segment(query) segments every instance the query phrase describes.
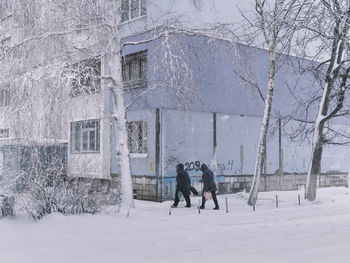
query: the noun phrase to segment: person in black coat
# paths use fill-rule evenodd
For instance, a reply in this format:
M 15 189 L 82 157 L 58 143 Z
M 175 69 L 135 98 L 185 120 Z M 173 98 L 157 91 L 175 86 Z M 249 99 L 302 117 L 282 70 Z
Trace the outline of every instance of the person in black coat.
M 186 201 L 186 207 L 191 207 L 191 203 L 189 195 L 190 195 L 190 179 L 188 174 L 187 171 L 184 170 L 184 165 L 181 163 L 179 163 L 176 167 L 177 172 L 176 183 L 176 187 L 175 200 L 173 205 L 171 206 L 174 208 L 176 208 L 179 202 L 179 198 L 178 195 L 180 191 L 183 195 Z
M 206 200 L 204 196 L 205 191 L 206 192 L 210 192 L 212 194 L 212 198 L 213 200 L 215 205 L 214 210 L 219 210 L 219 207 L 218 202 L 216 196 L 216 192 L 217 188 L 214 179 L 214 175 L 213 173 L 208 167 L 205 163 L 202 163 L 200 169 L 202 172 L 203 189 L 202 196 L 202 205 L 201 203 L 200 209 L 204 209 Z

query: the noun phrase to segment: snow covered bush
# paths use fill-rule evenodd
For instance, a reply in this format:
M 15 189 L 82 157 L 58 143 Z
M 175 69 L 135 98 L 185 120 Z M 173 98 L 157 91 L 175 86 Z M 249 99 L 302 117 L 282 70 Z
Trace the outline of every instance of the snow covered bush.
M 66 214 L 87 213 L 95 213 L 101 210 L 103 206 L 120 202 L 120 195 L 119 190 L 112 187 L 109 180 L 85 178 L 69 178 L 66 174 L 65 149 L 59 147 L 45 146 L 39 146 L 35 147 L 20 147 L 21 155 L 18 161 L 19 165 L 12 172 L 7 183 L 6 192 L 10 195 L 15 195 L 14 202 L 29 215 L 32 219 L 40 219 L 44 216 L 54 212 L 58 212 Z M 6 214 L 13 214 L 9 205 L 6 205 Z

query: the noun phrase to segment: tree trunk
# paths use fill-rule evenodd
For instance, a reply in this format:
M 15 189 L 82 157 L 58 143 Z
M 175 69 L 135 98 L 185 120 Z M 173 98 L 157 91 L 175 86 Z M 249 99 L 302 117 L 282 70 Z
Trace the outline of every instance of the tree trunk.
M 337 52 L 334 51 L 332 55 L 332 62 L 328 71 L 325 87 L 324 87 L 315 124 L 313 139 L 313 144 L 312 157 L 309 170 L 307 175 L 305 191 L 305 197 L 308 201 L 312 201 L 316 199 L 316 188 L 317 177 L 319 176 L 321 168 L 321 163 L 323 147 L 323 130 L 325 122 L 329 107 L 330 95 L 331 90 L 334 84 L 334 79 L 328 76 L 332 76 L 334 72 L 334 69 L 339 65 L 335 63 Z
M 321 169 L 321 163 L 323 148 L 323 136 L 324 120 L 321 118 L 324 117 L 327 112 L 328 108 L 329 94 L 329 86 L 327 86 L 324 91 L 323 96 L 321 100 L 320 107 L 317 118 L 315 124 L 313 143 L 312 157 L 309 170 L 307 175 L 305 191 L 305 198 L 309 201 L 313 201 L 316 199 L 317 177 L 319 176 Z
M 133 206 L 133 196 L 132 179 L 130 161 L 129 154 L 128 139 L 128 135 L 126 113 L 126 107 L 124 95 L 124 91 L 122 83 L 121 68 L 121 52 L 115 52 L 117 53 L 112 55 L 111 63 L 112 67 L 111 74 L 115 80 L 111 82 L 115 84 L 111 87 L 111 91 L 113 95 L 114 102 L 114 106 L 113 121 L 115 122 L 116 150 L 116 155 L 118 170 L 120 174 L 121 180 L 121 203 L 123 207 Z
M 275 68 L 275 54 L 274 50 L 270 50 L 270 59 L 269 80 L 268 85 L 267 96 L 265 100 L 265 107 L 262 125 L 260 135 L 255 169 L 254 176 L 252 184 L 248 201 L 248 205 L 252 205 L 256 202 L 260 185 L 260 180 L 263 170 L 265 155 L 266 143 L 266 139 L 268 131 L 273 95 L 274 88 Z
M 114 123 L 116 140 L 116 157 L 121 186 L 121 207 L 127 208 L 134 205 L 133 198 L 132 176 L 131 169 L 129 151 L 128 140 L 127 119 L 125 98 L 122 75 L 122 54 L 120 33 L 115 31 L 115 37 L 114 42 L 111 47 L 109 66 L 111 70 L 109 78 L 111 84 L 109 88 L 113 96 L 113 113 L 112 118 Z M 120 12 L 114 15 L 114 23 L 118 31 L 121 20 Z M 117 6 L 115 10 L 120 10 L 120 1 L 116 1 Z
M 321 168 L 322 150 L 323 152 L 322 142 L 322 138 L 319 138 L 313 150 L 312 156 L 312 160 L 308 174 L 306 184 L 305 194 L 305 198 L 309 201 L 312 201 L 316 199 L 316 197 L 317 179 L 320 173 Z

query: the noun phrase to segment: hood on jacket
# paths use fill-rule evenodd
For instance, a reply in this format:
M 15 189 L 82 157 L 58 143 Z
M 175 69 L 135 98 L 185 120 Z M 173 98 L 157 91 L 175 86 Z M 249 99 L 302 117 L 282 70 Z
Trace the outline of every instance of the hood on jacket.
M 204 171 L 208 169 L 208 166 L 204 163 L 202 163 L 200 169 L 202 171 Z
M 177 164 L 176 168 L 177 172 L 181 172 L 184 171 L 184 165 L 182 163 L 178 163 L 180 164 Z

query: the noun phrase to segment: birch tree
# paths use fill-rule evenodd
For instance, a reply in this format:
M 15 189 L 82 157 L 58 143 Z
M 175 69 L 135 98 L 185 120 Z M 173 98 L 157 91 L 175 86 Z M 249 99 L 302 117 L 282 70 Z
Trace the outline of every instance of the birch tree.
M 339 135 L 336 130 L 332 130 L 330 121 L 337 117 L 347 116 L 350 112 L 346 102 L 349 92 L 348 76 L 350 72 L 349 55 L 349 38 L 350 6 L 349 1 L 335 0 L 327 1 L 323 0 L 314 5 L 314 12 L 309 15 L 304 27 L 304 33 L 300 37 L 300 47 L 304 50 L 311 46 L 316 47 L 316 52 L 308 55 L 313 61 L 322 61 L 315 64 L 312 70 L 320 75 L 321 95 L 317 98 L 313 98 L 313 101 L 319 101 L 318 109 L 313 128 L 313 134 L 311 160 L 307 176 L 305 194 L 307 200 L 312 201 L 316 199 L 317 179 L 321 171 L 321 164 L 323 148 L 324 144 L 331 143 L 331 138 Z M 305 51 L 301 54 L 305 55 Z M 328 132 L 325 133 L 326 128 Z
M 256 12 L 256 23 L 249 21 L 249 24 L 254 27 L 254 29 L 262 35 L 263 41 L 263 46 L 267 48 L 269 56 L 269 65 L 267 91 L 265 99 L 265 107 L 263 115 L 263 119 L 259 138 L 256 161 L 253 180 L 248 201 L 248 205 L 252 205 L 256 202 L 259 190 L 261 175 L 263 171 L 266 148 L 266 140 L 269 126 L 271 110 L 275 85 L 275 78 L 277 70 L 276 63 L 276 53 L 287 53 L 289 52 L 295 30 L 294 23 L 299 19 L 300 11 L 304 6 L 307 1 L 299 1 L 293 0 L 289 1 L 281 0 L 274 0 L 270 8 L 268 1 L 255 0 Z
M 54 119 L 60 107 L 64 110 L 64 98 L 68 98 L 71 91 L 71 84 L 74 77 L 70 71 L 80 60 L 94 58 L 103 59 L 107 62 L 109 70 L 100 76 L 102 84 L 113 96 L 113 112 L 110 117 L 115 124 L 116 143 L 117 153 L 112 157 L 117 159 L 121 179 L 122 199 L 123 206 L 128 207 L 133 206 L 133 197 L 128 140 L 126 112 L 127 106 L 125 99 L 125 87 L 123 87 L 122 68 L 122 62 L 123 50 L 126 46 L 144 44 L 158 40 L 160 44 L 158 52 L 163 56 L 157 66 L 165 69 L 166 79 L 164 83 L 159 83 L 157 79 L 147 89 L 135 94 L 131 104 L 150 90 L 166 85 L 179 99 L 187 97 L 187 91 L 195 91 L 190 83 L 192 77 L 188 63 L 178 44 L 182 45 L 180 36 L 189 32 L 185 30 L 181 30 L 170 25 L 150 25 L 144 39 L 137 41 L 122 41 L 120 34 L 121 19 L 122 13 L 120 0 L 107 1 L 103 0 L 92 1 L 88 0 L 61 1 L 55 0 L 48 2 L 37 0 L 16 0 L 16 5 L 9 14 L 15 24 L 21 26 L 21 14 L 32 8 L 39 10 L 29 21 L 33 27 L 28 27 L 22 39 L 16 41 L 1 56 L 15 69 L 17 64 L 23 66 L 15 72 L 21 73 L 11 75 L 11 80 L 18 79 L 18 82 L 26 83 L 33 79 L 38 79 L 58 80 L 59 85 L 64 85 L 64 90 L 52 86 L 52 93 L 47 89 L 51 102 L 60 101 L 59 107 L 51 107 L 50 114 L 47 114 L 48 120 Z M 19 86 L 15 84 L 14 89 L 22 86 L 20 90 L 29 92 L 32 97 L 36 94 L 36 85 L 32 85 L 33 90 L 28 90 L 25 85 Z M 51 41 L 56 45 L 54 50 L 48 50 L 45 45 Z M 27 103 L 26 105 L 32 104 L 35 100 L 28 97 L 22 96 Z M 24 108 L 17 102 L 12 113 Z M 39 59 L 41 55 L 40 50 L 47 55 L 43 61 Z M 29 63 L 27 58 L 34 59 L 34 63 Z M 10 60 L 11 54 L 15 54 L 15 59 Z M 14 10 L 22 10 L 16 14 Z M 11 32 L 16 32 L 17 28 Z

